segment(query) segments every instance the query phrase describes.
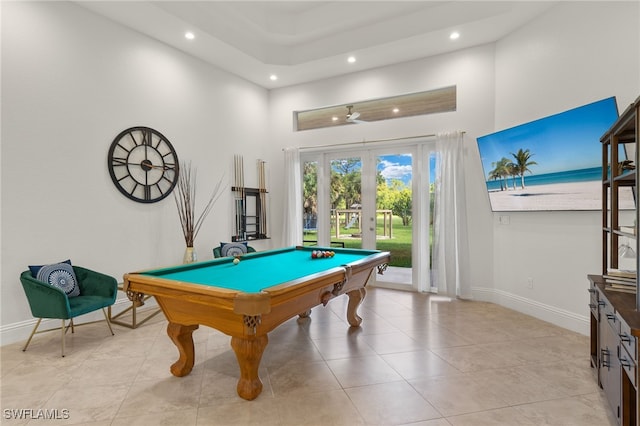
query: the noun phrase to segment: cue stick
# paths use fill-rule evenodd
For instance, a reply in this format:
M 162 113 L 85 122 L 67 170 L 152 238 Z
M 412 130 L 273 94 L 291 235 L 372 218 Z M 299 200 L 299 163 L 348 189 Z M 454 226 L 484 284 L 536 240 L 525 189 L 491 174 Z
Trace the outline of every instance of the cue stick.
M 266 186 L 265 165 L 265 161 L 261 160 L 258 160 L 259 176 L 260 205 L 261 206 L 260 225 L 261 235 L 266 238 L 267 234 L 266 227 Z
M 236 227 L 235 231 L 236 241 L 240 240 L 241 226 L 241 203 L 240 199 L 241 195 L 240 188 L 240 179 L 239 175 L 240 171 L 240 157 L 236 154 L 234 157 L 235 191 L 235 204 Z
M 262 160 L 262 171 L 263 191 L 264 189 L 263 196 L 263 227 L 264 231 L 263 234 L 266 239 L 268 234 L 267 231 L 267 201 L 266 170 L 266 162 Z
M 238 197 L 238 160 L 237 155 L 238 154 L 234 155 L 234 188 L 235 210 L 235 234 L 237 240 L 238 230 L 238 201 L 237 203 Z
M 258 179 L 258 183 L 260 206 L 262 209 L 262 184 L 261 165 L 261 161 L 262 160 L 258 159 L 256 165 L 257 165 Z M 263 223 L 262 219 L 263 215 L 262 211 L 260 208 L 260 213 L 258 227 L 259 230 L 258 235 L 262 234 L 263 228 Z
M 242 171 L 241 166 L 241 158 L 238 154 L 238 182 L 237 187 L 238 191 L 237 193 L 238 197 L 237 206 L 237 238 L 236 236 L 237 241 L 242 240 L 242 182 L 241 175 Z
M 240 176 L 239 174 L 240 180 L 240 219 L 239 234 L 243 241 L 247 239 L 247 235 L 244 228 L 243 224 L 244 214 L 245 216 L 244 207 L 244 158 L 241 154 L 239 157 L 240 161 Z
M 262 235 L 266 235 L 265 223 L 264 218 L 265 213 L 264 208 L 265 205 L 264 200 L 265 195 L 264 192 L 265 188 L 264 179 L 264 161 L 260 160 L 260 213 L 261 213 L 260 217 L 261 225 L 260 230 L 262 231 Z

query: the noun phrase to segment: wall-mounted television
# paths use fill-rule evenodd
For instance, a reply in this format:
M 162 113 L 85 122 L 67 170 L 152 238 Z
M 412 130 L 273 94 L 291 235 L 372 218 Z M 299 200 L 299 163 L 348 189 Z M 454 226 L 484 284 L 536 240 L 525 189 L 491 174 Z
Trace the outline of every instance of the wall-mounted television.
M 477 142 L 481 159 L 492 211 L 600 210 L 602 206 L 602 145 L 599 140 L 619 116 L 615 97 L 611 97 L 566 111 L 477 138 Z M 634 209 L 634 197 L 631 189 L 627 188 L 621 194 L 620 209 Z M 626 159 L 626 153 L 621 149 L 620 160 Z

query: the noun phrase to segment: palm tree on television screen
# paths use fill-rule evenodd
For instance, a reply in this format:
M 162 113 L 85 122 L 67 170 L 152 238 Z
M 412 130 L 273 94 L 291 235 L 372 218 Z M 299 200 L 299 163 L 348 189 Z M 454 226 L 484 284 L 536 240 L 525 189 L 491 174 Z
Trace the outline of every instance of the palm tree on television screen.
M 504 157 L 497 162 L 491 163 L 494 168 L 490 173 L 490 178 L 495 179 L 500 181 L 500 187 L 501 191 L 508 190 L 508 186 L 507 177 L 511 174 L 510 169 L 511 162 L 508 158 Z
M 528 148 L 524 150 L 520 148 L 517 153 L 511 153 L 515 160 L 516 168 L 521 179 L 521 188 L 525 188 L 524 176 L 527 171 L 532 172 L 529 170 L 529 166 L 536 165 L 538 164 L 534 161 L 530 161 L 530 159 L 533 155 Z

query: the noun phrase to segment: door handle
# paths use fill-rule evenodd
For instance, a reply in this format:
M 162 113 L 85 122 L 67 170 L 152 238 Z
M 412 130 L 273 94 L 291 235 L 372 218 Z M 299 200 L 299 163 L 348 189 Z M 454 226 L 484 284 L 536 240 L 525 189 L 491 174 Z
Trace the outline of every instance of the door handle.
M 624 357 L 619 359 L 621 365 L 626 368 L 629 369 L 631 368 L 631 364 L 629 360 L 628 360 Z
M 609 350 L 607 349 L 602 348 L 601 351 L 601 366 L 609 369 L 611 366 L 609 360 Z

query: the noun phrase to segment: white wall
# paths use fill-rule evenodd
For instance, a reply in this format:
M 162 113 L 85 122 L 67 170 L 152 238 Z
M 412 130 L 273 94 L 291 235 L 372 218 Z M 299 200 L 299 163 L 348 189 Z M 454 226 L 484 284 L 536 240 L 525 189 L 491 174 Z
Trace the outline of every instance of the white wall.
M 620 113 L 640 94 L 640 8 L 637 2 L 562 2 L 545 14 L 496 44 L 496 131 L 612 96 L 616 96 Z M 511 213 L 509 225 L 501 225 L 494 219 L 494 246 L 495 294 L 502 303 L 588 334 L 588 311 L 587 274 L 601 272 L 601 217 L 599 212 Z M 533 289 L 526 288 L 527 277 L 534 278 Z
M 102 271 L 118 278 L 130 271 L 181 262 L 185 246 L 172 196 L 153 204 L 135 203 L 119 193 L 111 181 L 107 168 L 107 151 L 114 137 L 125 128 L 140 125 L 156 128 L 172 142 L 181 160 L 190 160 L 197 169 L 198 198 L 204 203 L 215 183 L 224 174 L 230 181 L 234 153 L 245 155 L 248 183 L 257 176 L 252 164 L 267 151 L 267 125 L 268 91 L 96 15 L 70 2 L 2 2 L 2 224 L 1 317 L 3 344 L 11 340 L 11 331 L 32 319 L 18 276 L 28 265 L 54 262 L 70 258 L 73 263 Z M 232 227 L 231 192 L 229 188 L 213 210 L 195 242 L 200 259 L 212 258 L 211 249 L 222 240 L 229 240 Z M 237 117 L 248 117 L 249 125 Z

